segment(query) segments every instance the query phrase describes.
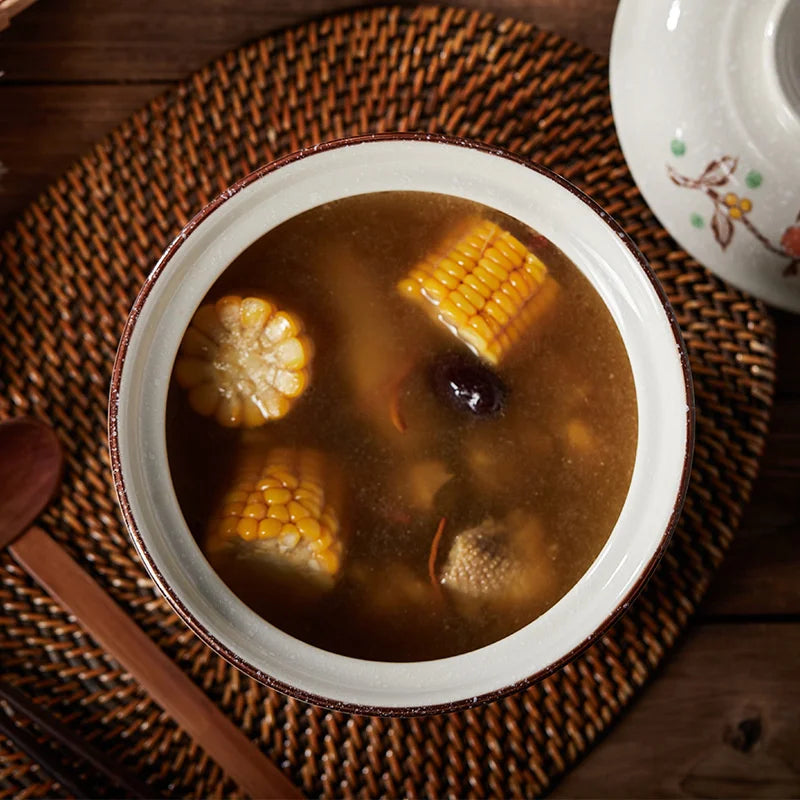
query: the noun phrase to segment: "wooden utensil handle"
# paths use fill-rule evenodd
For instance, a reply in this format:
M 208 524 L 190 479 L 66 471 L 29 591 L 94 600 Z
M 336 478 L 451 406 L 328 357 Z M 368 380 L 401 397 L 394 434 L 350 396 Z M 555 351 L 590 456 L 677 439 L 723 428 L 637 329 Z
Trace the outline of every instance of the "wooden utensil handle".
M 76 617 L 101 646 L 116 658 L 149 693 L 240 786 L 254 798 L 300 798 L 300 792 L 283 774 L 152 641 L 91 577 L 43 530 L 34 525 L 8 547 L 15 559 L 56 599 Z

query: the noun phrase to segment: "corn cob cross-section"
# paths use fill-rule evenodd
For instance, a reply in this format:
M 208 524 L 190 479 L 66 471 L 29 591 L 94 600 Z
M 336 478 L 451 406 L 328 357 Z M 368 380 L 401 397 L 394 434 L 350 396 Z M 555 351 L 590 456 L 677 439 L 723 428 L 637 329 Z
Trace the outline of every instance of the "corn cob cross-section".
M 231 486 L 211 519 L 206 540 L 206 550 L 211 555 L 223 548 L 235 547 L 241 557 L 263 557 L 275 565 L 293 571 L 327 585 L 332 583 L 340 568 L 343 552 L 343 540 L 341 524 L 342 483 L 338 470 L 330 468 L 323 454 L 312 450 L 274 449 L 268 452 L 255 447 L 245 450 L 237 465 Z
M 430 254 L 412 269 L 407 277 L 398 284 L 398 290 L 425 308 L 431 315 L 439 320 L 478 355 L 496 365 L 551 303 L 558 288 L 543 262 L 512 235 L 489 220 L 473 219 L 466 225 L 466 232 L 456 237 L 452 246 Z
M 269 420 L 283 417 L 306 388 L 313 354 L 312 342 L 304 333 L 302 320 L 295 314 L 281 310 L 264 298 L 229 295 L 212 304 L 204 304 L 196 312 L 182 342 L 175 368 L 176 380 L 188 393 L 189 403 L 195 411 L 206 416 L 214 416 L 221 425 L 229 427 L 257 427 Z

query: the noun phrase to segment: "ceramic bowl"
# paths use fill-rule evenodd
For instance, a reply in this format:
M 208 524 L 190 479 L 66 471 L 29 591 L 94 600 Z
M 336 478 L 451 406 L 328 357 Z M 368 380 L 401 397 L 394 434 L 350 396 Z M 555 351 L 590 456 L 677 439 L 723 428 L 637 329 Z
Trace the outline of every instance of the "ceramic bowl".
M 450 710 L 509 692 L 557 668 L 593 640 L 630 603 L 664 550 L 684 499 L 692 448 L 693 404 L 687 359 L 673 314 L 652 272 L 629 238 L 603 211 L 568 182 L 543 168 L 496 150 L 464 141 L 400 134 L 341 141 L 288 156 L 243 179 L 198 214 L 164 253 L 137 298 L 122 337 L 112 378 L 109 430 L 115 485 L 130 535 L 153 580 L 186 623 L 219 654 L 259 681 L 306 701 L 362 713 L 409 714 Z M 170 478 L 165 438 L 167 391 L 174 358 L 192 314 L 218 276 L 251 243 L 282 222 L 320 204 L 356 194 L 389 190 L 415 190 L 450 194 L 486 204 L 533 227 L 555 242 L 589 279 L 607 305 L 621 333 L 630 358 L 637 393 L 639 437 L 631 485 L 617 524 L 598 557 L 577 584 L 550 610 L 519 631 L 489 646 L 455 657 L 414 663 L 372 662 L 330 653 L 285 634 L 249 609 L 224 584 L 205 559 L 183 519 Z
M 610 70 L 611 100 L 621 147 L 638 187 L 660 221 L 688 252 L 723 279 L 779 307 L 800 313 L 800 0 L 620 0 L 612 36 Z

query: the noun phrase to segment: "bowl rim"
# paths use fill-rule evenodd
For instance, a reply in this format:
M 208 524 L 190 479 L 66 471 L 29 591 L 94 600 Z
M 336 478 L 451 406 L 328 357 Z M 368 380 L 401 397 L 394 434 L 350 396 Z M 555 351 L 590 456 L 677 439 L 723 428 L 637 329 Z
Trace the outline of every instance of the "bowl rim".
M 664 290 L 650 265 L 623 228 L 592 199 L 565 178 L 536 162 L 525 159 L 501 147 L 474 140 L 437 134 L 406 132 L 392 132 L 340 138 L 295 151 L 262 166 L 238 180 L 208 203 L 187 222 L 165 250 L 146 279 L 133 304 L 122 332 L 113 367 L 109 391 L 108 444 L 114 485 L 127 531 L 149 575 L 178 616 L 204 643 L 229 663 L 260 683 L 303 702 L 350 714 L 398 717 L 450 713 L 497 700 L 540 681 L 571 661 L 598 640 L 621 616 L 647 583 L 668 545 L 679 520 L 688 488 L 694 448 L 696 416 L 693 383 L 687 350 L 674 312 Z M 686 401 L 686 425 L 683 467 L 671 515 L 654 551 L 635 583 L 608 616 L 580 644 L 552 663 L 521 680 L 477 696 L 431 705 L 407 707 L 368 705 L 337 700 L 309 692 L 274 678 L 233 652 L 205 627 L 185 605 L 164 577 L 145 543 L 131 509 L 120 457 L 118 421 L 118 402 L 122 373 L 131 338 L 144 304 L 172 258 L 190 234 L 229 199 L 251 184 L 279 169 L 316 153 L 373 142 L 416 141 L 462 147 L 505 159 L 538 173 L 574 195 L 599 217 L 626 246 L 648 279 L 663 309 L 674 338 L 684 382 Z

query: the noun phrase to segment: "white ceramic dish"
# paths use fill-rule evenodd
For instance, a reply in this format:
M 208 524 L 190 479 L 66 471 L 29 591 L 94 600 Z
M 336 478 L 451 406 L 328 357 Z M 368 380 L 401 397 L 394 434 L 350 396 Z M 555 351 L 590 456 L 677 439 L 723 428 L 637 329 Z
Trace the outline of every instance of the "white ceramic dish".
M 620 0 L 611 43 L 610 80 L 614 119 L 624 154 L 639 189 L 659 220 L 690 254 L 721 277 L 779 307 L 800 312 L 800 0 Z
M 134 543 L 157 585 L 191 628 L 214 649 L 256 679 L 313 703 L 362 712 L 409 714 L 453 709 L 508 692 L 555 669 L 595 638 L 625 608 L 653 568 L 669 538 L 683 501 L 691 460 L 693 421 L 691 382 L 683 346 L 672 312 L 645 261 L 621 229 L 584 195 L 553 173 L 504 153 L 462 141 L 409 135 L 391 135 L 333 143 L 283 159 L 244 179 L 201 212 L 165 252 L 136 301 L 121 342 L 113 374 L 109 418 L 111 456 L 120 503 Z M 607 304 L 621 332 L 630 357 L 638 399 L 639 439 L 631 487 L 619 519 L 603 551 L 574 588 L 544 615 L 516 633 L 490 646 L 457 657 L 417 663 L 370 662 L 333 654 L 304 643 L 278 630 L 245 606 L 216 575 L 198 548 L 181 514 L 169 475 L 165 437 L 166 398 L 172 365 L 185 328 L 207 290 L 237 255 L 272 227 L 321 203 L 360 193 L 408 189 L 451 194 L 484 203 L 525 222 L 553 240 L 590 279 Z

